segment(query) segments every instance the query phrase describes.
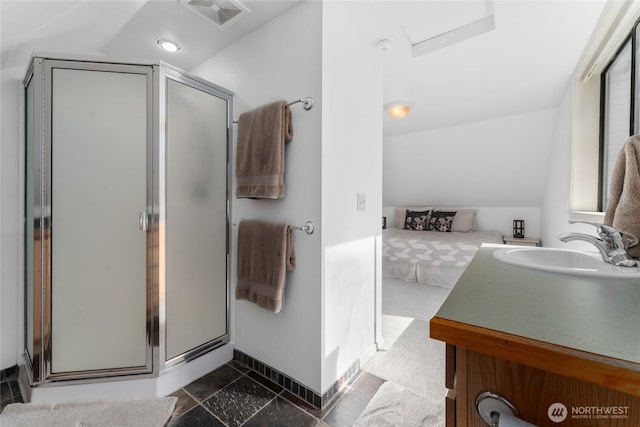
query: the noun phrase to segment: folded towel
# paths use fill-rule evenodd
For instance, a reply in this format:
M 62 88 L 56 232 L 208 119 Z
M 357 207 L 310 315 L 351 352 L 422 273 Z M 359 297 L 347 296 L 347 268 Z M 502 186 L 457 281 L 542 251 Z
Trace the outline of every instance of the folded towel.
M 259 306 L 277 313 L 282 309 L 284 302 L 284 292 L 286 280 L 286 272 L 294 269 L 295 261 L 292 232 L 287 224 L 275 224 L 263 221 L 251 220 L 244 220 L 240 222 L 238 233 L 238 251 L 236 299 L 254 302 Z
M 640 135 L 633 135 L 625 142 L 616 160 L 613 171 L 610 184 L 607 208 L 605 214 L 604 223 L 612 226 L 621 232 L 624 240 L 640 238 Z M 628 249 L 629 255 L 635 258 L 640 258 L 640 244 L 636 244 Z
M 292 128 L 291 113 L 286 101 L 278 101 L 244 113 L 239 117 L 236 159 L 236 173 L 237 179 L 236 198 L 259 198 L 276 199 L 284 197 L 285 191 L 284 181 L 285 161 L 285 143 L 291 141 L 293 132 Z

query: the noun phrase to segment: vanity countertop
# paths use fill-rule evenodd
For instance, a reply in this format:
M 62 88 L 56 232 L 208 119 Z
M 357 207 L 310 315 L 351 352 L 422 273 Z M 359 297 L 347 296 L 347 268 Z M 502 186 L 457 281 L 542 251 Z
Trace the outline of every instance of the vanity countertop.
M 625 279 L 608 279 L 551 273 L 507 264 L 493 258 L 494 251 L 505 246 L 485 244 L 478 252 L 431 322 L 431 337 L 458 346 L 604 386 L 640 397 L 640 282 L 637 278 Z

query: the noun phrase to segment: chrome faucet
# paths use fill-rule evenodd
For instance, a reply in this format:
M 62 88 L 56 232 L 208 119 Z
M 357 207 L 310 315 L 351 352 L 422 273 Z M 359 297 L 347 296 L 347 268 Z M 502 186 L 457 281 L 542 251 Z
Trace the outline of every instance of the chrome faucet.
M 618 230 L 613 227 L 603 224 L 584 221 L 569 221 L 570 224 L 579 223 L 583 223 L 595 226 L 598 230 L 598 238 L 592 235 L 580 233 L 566 233 L 556 237 L 563 242 L 567 242 L 575 240 L 580 240 L 588 242 L 592 244 L 597 248 L 605 262 L 618 266 L 625 267 L 633 267 L 637 265 L 637 262 L 627 254 L 627 250 L 630 245 L 636 244 L 638 240 L 634 238 L 628 239 L 624 243 L 622 235 Z

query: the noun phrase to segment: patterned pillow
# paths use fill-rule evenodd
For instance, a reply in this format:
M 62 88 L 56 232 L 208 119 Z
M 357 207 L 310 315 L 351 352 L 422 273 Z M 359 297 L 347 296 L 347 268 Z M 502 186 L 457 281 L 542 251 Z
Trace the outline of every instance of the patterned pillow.
M 423 230 L 427 230 L 428 219 L 429 211 L 416 211 L 406 210 L 405 223 L 405 229 L 422 231 Z
M 427 206 L 409 206 L 405 207 L 395 207 L 395 219 L 394 223 L 396 228 L 400 228 L 401 229 L 405 228 L 406 212 L 407 210 L 414 211 L 428 211 L 432 209 Z
M 434 231 L 447 232 L 451 232 L 452 225 L 454 217 L 456 213 L 455 211 L 432 211 L 430 217 L 428 226 L 428 230 Z

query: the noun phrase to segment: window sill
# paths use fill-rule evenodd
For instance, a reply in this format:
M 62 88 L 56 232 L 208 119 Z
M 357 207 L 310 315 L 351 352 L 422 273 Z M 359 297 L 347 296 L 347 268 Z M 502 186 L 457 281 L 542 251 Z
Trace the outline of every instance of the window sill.
M 605 214 L 604 212 L 580 211 L 569 211 L 569 221 L 585 221 L 599 223 L 603 223 Z

